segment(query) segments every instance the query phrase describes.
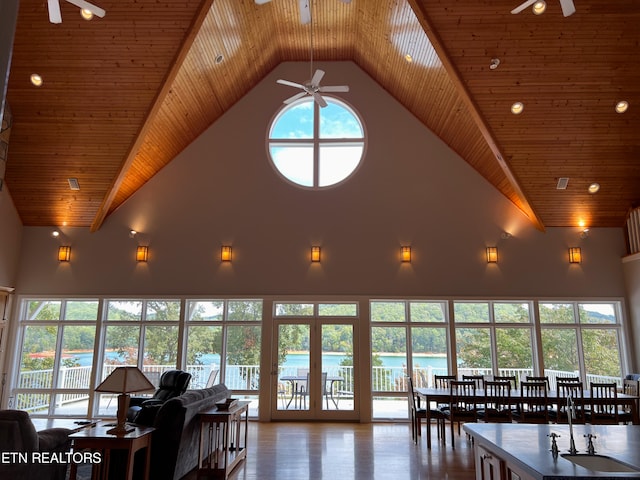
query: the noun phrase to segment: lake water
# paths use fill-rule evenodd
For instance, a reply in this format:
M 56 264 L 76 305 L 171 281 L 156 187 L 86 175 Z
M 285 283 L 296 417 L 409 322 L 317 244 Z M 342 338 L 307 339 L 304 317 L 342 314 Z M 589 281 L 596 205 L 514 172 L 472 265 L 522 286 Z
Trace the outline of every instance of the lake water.
M 444 368 L 446 371 L 447 361 L 446 357 L 422 355 L 420 356 L 414 356 L 414 367 L 420 367 L 425 368 L 430 366 L 436 368 Z M 303 368 L 308 366 L 308 354 L 302 353 L 289 353 L 283 367 L 301 367 Z M 378 357 L 382 360 L 383 366 L 390 367 L 401 367 L 406 365 L 406 357 L 395 355 L 379 355 Z M 323 354 L 323 364 L 326 366 L 339 366 L 341 362 L 346 356 L 338 354 Z M 90 366 L 92 362 L 93 353 L 88 352 L 69 354 L 82 366 Z M 206 365 L 213 364 L 220 365 L 220 356 L 216 354 L 207 354 L 200 358 L 202 364 Z M 115 352 L 107 352 L 107 357 L 115 360 L 120 356 Z

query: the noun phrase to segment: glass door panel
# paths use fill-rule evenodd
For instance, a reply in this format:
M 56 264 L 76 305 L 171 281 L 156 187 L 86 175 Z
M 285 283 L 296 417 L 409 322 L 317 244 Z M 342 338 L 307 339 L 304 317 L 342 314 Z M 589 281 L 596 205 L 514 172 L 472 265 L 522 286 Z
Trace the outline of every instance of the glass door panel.
M 353 325 L 349 324 L 321 324 L 322 334 L 322 376 L 321 380 L 323 391 L 322 410 L 354 410 L 354 386 L 353 337 Z
M 310 324 L 283 323 L 277 326 L 277 372 L 278 376 L 277 389 L 277 410 L 308 410 L 310 405 L 309 397 L 310 393 L 309 387 L 310 367 Z

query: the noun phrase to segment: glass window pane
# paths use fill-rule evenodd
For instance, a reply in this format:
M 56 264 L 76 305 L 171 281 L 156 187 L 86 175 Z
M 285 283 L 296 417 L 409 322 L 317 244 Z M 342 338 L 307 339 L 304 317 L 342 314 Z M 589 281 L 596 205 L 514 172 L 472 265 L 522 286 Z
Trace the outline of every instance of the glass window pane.
M 487 323 L 490 321 L 489 312 L 489 303 L 454 302 L 454 317 L 456 323 L 462 323 L 483 322 Z
M 178 330 L 178 325 L 158 326 L 154 325 L 145 327 L 143 366 L 155 365 L 163 368 L 153 369 L 151 371 L 161 372 L 167 370 L 175 369 L 177 364 Z
M 50 395 L 43 393 L 21 393 L 16 395 L 16 403 L 15 409 L 27 411 L 31 414 L 47 414 L 50 401 Z
M 446 375 L 448 370 L 447 361 L 448 348 L 447 347 L 447 337 L 445 328 L 413 327 L 411 329 L 412 353 L 412 358 L 414 373 L 413 377 L 416 387 L 428 387 L 432 386 L 432 380 L 434 375 Z
M 547 323 L 558 324 L 565 323 L 575 323 L 573 305 L 566 303 L 562 304 L 558 303 L 540 303 L 539 305 L 540 323 Z
M 619 381 L 621 376 L 620 356 L 617 331 L 613 329 L 582 329 L 582 339 L 586 372 L 588 381 L 600 382 Z
M 277 408 L 281 410 L 290 409 L 309 409 L 309 401 L 303 402 L 304 397 L 298 394 L 302 391 L 307 391 L 307 375 L 310 370 L 309 346 L 310 338 L 310 325 L 296 324 L 283 324 L 278 326 L 278 389 L 277 393 L 278 397 Z
M 65 326 L 63 331 L 62 346 L 62 355 L 60 363 L 60 368 L 58 376 L 58 388 L 72 389 L 83 388 L 89 388 L 92 370 L 94 346 L 95 342 L 95 326 L 87 326 Z
M 401 301 L 393 302 L 395 301 L 383 302 L 374 301 L 370 305 L 371 322 L 406 322 L 406 317 L 405 302 Z
M 314 121 L 313 116 L 313 100 L 307 100 L 283 109 L 273 122 L 270 134 L 270 139 L 308 139 L 313 138 Z
M 107 309 L 107 320 L 127 320 L 132 321 L 141 320 L 142 316 L 142 301 L 131 301 L 123 300 L 121 301 L 109 301 Z
M 258 300 L 230 300 L 228 303 L 228 320 L 235 321 L 262 321 L 262 301 Z
M 530 323 L 529 303 L 494 303 L 494 321 L 497 323 Z
M 221 364 L 222 340 L 222 326 L 192 326 L 188 328 L 187 347 L 187 371 L 192 374 L 191 388 L 205 388 L 208 383 L 212 371 L 217 371 L 218 373 L 215 383 L 220 383 L 219 373 Z
M 410 318 L 412 322 L 445 322 L 446 320 L 445 314 L 446 310 L 446 304 L 443 302 L 410 302 L 409 306 L 410 312 Z
M 516 378 L 520 378 L 525 375 L 533 375 L 533 356 L 531 332 L 530 328 L 496 328 L 497 357 L 498 371 L 500 375 L 507 376 L 516 376 Z
M 191 321 L 203 320 L 210 321 L 219 321 L 223 319 L 224 313 L 224 302 L 221 300 L 214 300 L 210 301 L 188 301 L 188 320 Z
M 318 315 L 321 316 L 353 317 L 357 316 L 358 311 L 357 310 L 358 305 L 355 303 L 319 303 L 318 306 Z
M 138 358 L 140 327 L 136 326 L 108 326 L 106 330 L 104 361 L 104 366 L 136 366 Z M 103 370 L 102 380 L 113 370 L 113 368 Z
M 578 304 L 580 323 L 591 324 L 617 324 L 616 311 L 613 304 L 597 303 L 592 303 L 588 304 L 582 303 L 584 304 Z
M 354 404 L 353 348 L 353 325 L 335 325 L 323 324 L 322 329 L 322 372 L 326 374 L 327 380 L 325 385 L 324 396 L 322 400 L 322 408 L 332 410 L 354 410 Z
M 492 374 L 492 359 L 490 337 L 490 328 L 456 328 L 456 343 L 458 370 L 458 374 Z
M 281 146 L 271 145 L 270 151 L 273 162 L 278 171 L 287 179 L 299 185 L 310 187 L 314 185 L 313 150 L 313 145 L 293 145 Z
M 275 316 L 314 316 L 314 305 L 310 303 L 275 303 Z
M 338 104 L 327 98 L 327 107 L 320 109 L 320 138 L 328 139 L 353 138 L 363 138 L 364 136 L 362 127 L 359 121 L 353 113 L 343 106 Z
M 146 319 L 151 321 L 166 320 L 178 321 L 180 318 L 180 301 L 172 300 L 148 300 L 146 303 Z
M 545 375 L 553 376 L 555 374 L 560 374 L 560 376 L 570 376 L 579 371 L 579 367 L 577 337 L 577 331 L 573 328 L 567 328 L 557 329 L 542 329 L 541 334 Z
M 319 175 L 318 186 L 323 187 L 333 185 L 338 183 L 345 179 L 354 172 L 362 157 L 364 144 L 348 145 L 343 144 L 341 145 L 328 144 L 319 146 Z
M 48 326 L 40 326 L 30 325 L 25 327 L 24 332 L 20 370 L 17 388 L 32 388 L 37 389 L 53 387 L 53 370 L 55 355 L 58 327 L 54 325 Z
M 261 326 L 237 325 L 227 326 L 226 351 L 226 365 L 224 382 L 230 390 L 259 390 L 259 385 L 260 362 L 261 348 Z
M 97 319 L 99 302 L 97 300 L 81 301 L 70 301 L 72 300 L 66 302 L 65 316 L 65 320 L 75 320 L 96 321 Z
M 372 343 L 372 391 L 395 391 L 400 392 L 405 391 L 405 380 L 407 361 L 407 352 L 406 331 L 406 327 L 371 327 Z
M 61 303 L 60 301 L 38 300 L 32 300 L 28 302 L 26 314 L 26 320 L 60 320 Z

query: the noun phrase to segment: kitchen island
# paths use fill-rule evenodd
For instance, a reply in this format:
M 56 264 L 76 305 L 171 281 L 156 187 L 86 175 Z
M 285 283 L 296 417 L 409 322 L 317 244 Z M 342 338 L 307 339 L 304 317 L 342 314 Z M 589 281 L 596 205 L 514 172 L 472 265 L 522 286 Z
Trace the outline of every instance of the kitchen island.
M 464 424 L 464 430 L 473 438 L 476 470 L 476 480 L 540 480 L 589 479 L 599 480 L 608 479 L 640 479 L 640 426 L 612 425 L 573 425 L 577 456 L 569 456 L 570 433 L 569 425 L 561 424 L 471 424 Z M 552 440 L 549 436 L 553 433 L 557 434 L 558 455 L 554 456 L 551 451 Z M 588 439 L 585 435 L 596 435 L 593 439 L 594 455 L 588 455 Z M 590 461 L 598 464 L 593 470 L 580 465 L 576 461 L 585 464 Z M 612 471 L 617 466 L 619 471 Z

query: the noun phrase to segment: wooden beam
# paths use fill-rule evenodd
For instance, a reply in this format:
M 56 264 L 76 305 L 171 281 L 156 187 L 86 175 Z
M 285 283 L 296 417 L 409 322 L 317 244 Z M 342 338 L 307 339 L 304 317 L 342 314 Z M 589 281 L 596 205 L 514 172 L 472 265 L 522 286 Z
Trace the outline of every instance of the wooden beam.
M 544 225 L 527 198 L 518 181 L 508 164 L 502 151 L 488 123 L 485 119 L 462 79 L 462 78 L 450 57 L 437 32 L 434 28 L 424 7 L 423 2 L 416 0 L 408 0 L 409 3 L 444 67 L 468 109 L 485 140 L 493 153 L 498 164 L 504 173 L 522 204 L 518 208 L 527 216 L 537 229 L 545 231 Z
M 90 228 L 91 233 L 99 230 L 106 217 L 113 202 L 144 140 L 153 119 L 162 105 L 199 31 L 213 4 L 213 0 L 203 0 L 194 19 L 165 79 L 146 116 L 145 120 L 137 134 L 121 166 L 118 174 L 112 183 L 103 200 Z

